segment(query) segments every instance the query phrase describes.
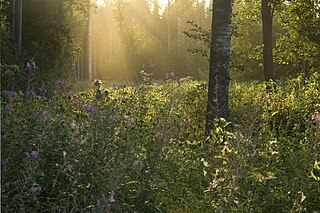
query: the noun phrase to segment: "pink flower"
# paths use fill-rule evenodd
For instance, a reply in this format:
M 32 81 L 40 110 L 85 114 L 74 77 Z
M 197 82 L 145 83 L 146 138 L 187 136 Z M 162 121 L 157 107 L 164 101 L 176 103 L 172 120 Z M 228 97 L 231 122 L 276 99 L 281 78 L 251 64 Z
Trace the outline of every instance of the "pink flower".
M 37 151 L 31 151 L 30 157 L 31 156 L 33 158 L 38 158 L 39 156 L 39 152 Z
M 51 113 L 49 111 L 45 110 L 42 114 L 42 115 L 46 121 L 51 115 Z
M 60 79 L 56 81 L 56 85 L 60 87 L 62 87 L 66 84 L 65 83 L 64 79 Z
M 108 199 L 108 202 L 111 204 L 115 203 L 116 201 L 113 195 L 110 195 Z
M 317 122 L 319 122 L 320 120 L 320 114 L 318 113 L 314 114 L 312 116 L 312 121 Z
M 27 70 L 31 71 L 37 69 L 36 63 L 35 63 L 34 59 L 31 59 L 28 63 L 27 61 L 26 68 Z
M 29 193 L 35 195 L 39 194 L 41 191 L 41 187 L 37 185 L 33 185 L 29 190 Z
M 35 159 L 39 157 L 39 152 L 37 151 L 31 151 L 30 153 L 28 152 L 25 153 L 27 157 L 28 158 L 32 158 L 30 159 L 34 158 Z
M 186 124 L 190 123 L 191 121 L 191 119 L 189 118 L 185 118 L 184 121 Z
M 156 132 L 155 136 L 158 138 L 162 137 L 164 135 L 162 133 L 158 131 L 159 132 Z
M 175 72 L 173 71 L 169 71 L 171 72 L 167 72 L 166 75 L 166 79 L 170 79 L 174 77 L 175 76 Z
M 83 107 L 84 110 L 90 113 L 95 113 L 96 111 L 96 107 L 95 106 L 85 105 Z

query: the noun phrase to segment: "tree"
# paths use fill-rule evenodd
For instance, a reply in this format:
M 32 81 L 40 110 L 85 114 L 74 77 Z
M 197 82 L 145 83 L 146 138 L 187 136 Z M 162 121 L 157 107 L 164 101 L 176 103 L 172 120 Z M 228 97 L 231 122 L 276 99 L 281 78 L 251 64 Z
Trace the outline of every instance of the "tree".
M 207 107 L 206 126 L 206 131 L 208 134 L 214 125 L 214 119 L 220 117 L 227 118 L 229 112 L 228 103 L 228 93 L 230 77 L 229 73 L 230 61 L 231 35 L 232 30 L 231 26 L 232 10 L 232 0 L 213 0 L 212 30 L 212 34 L 210 56 L 210 69 L 209 74 L 208 97 Z
M 263 38 L 263 63 L 265 80 L 268 81 L 272 79 L 274 79 L 274 71 L 273 56 L 272 51 L 273 47 L 273 43 L 272 39 L 273 35 L 272 30 L 272 21 L 273 17 L 272 12 L 272 0 L 261 0 L 262 4 L 262 18 Z

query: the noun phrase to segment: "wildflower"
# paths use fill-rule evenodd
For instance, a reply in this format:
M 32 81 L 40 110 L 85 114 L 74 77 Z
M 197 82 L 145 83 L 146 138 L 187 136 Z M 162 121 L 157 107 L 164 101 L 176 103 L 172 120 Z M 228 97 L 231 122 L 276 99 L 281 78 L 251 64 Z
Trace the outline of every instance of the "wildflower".
M 15 98 L 17 96 L 16 92 L 12 91 L 4 91 L 7 98 L 10 99 Z
M 31 71 L 37 69 L 36 63 L 35 63 L 34 59 L 31 59 L 28 63 L 27 61 L 26 68 L 27 70 Z
M 219 102 L 218 101 L 218 98 L 214 98 L 213 101 L 215 103 Z
M 104 211 L 105 207 L 106 206 L 102 204 L 99 198 L 97 201 L 96 207 L 97 205 L 97 207 L 100 211 Z
M 32 185 L 34 186 L 30 187 L 29 192 L 31 194 L 36 195 L 40 193 L 41 191 L 41 187 L 37 185 Z
M 260 97 L 260 99 L 264 99 L 265 95 L 263 94 L 261 94 Z
M 167 72 L 166 75 L 166 79 L 170 79 L 174 77 L 175 76 L 175 72 L 173 71 L 169 71 L 171 72 Z
M 26 152 L 27 159 L 28 157 L 29 159 L 32 158 L 38 158 L 39 156 L 39 152 L 37 151 L 32 151 L 29 153 L 30 152 Z
M 115 203 L 116 201 L 113 195 L 110 195 L 108 199 L 108 202 L 111 204 Z
M 253 194 L 252 191 L 248 191 L 247 194 L 247 196 L 251 196 Z
M 68 95 L 70 98 L 75 96 L 75 92 L 71 91 L 68 93 Z
M 31 151 L 31 155 L 30 153 L 31 158 L 38 158 L 39 156 L 39 152 L 37 151 Z
M 37 97 L 36 93 L 32 90 L 27 89 L 26 92 L 26 96 L 29 97 Z
M 184 121 L 186 124 L 190 123 L 191 121 L 191 119 L 189 118 L 185 118 Z
M 10 104 L 6 104 L 4 110 L 5 112 L 10 113 L 14 111 L 14 109 L 12 105 Z
M 84 104 L 83 108 L 86 112 L 93 113 L 97 112 L 96 111 L 96 107 L 95 106 L 85 105 Z
M 320 114 L 318 113 L 316 113 L 312 115 L 312 121 L 316 122 L 320 122 Z
M 66 84 L 65 83 L 64 79 L 59 79 L 56 81 L 56 85 L 60 87 L 62 87 Z
M 43 101 L 47 100 L 47 97 L 45 96 L 37 96 L 38 100 L 40 101 L 44 100 Z
M 159 132 L 156 132 L 155 136 L 158 138 L 162 137 L 164 135 L 162 133 L 158 131 Z
M 49 111 L 45 110 L 42 114 L 42 115 L 46 121 L 51 115 L 51 113 Z
M 124 122 L 126 125 L 130 126 L 131 125 L 131 121 L 129 119 L 125 119 Z
M 5 159 L 1 159 L 1 165 L 7 165 L 9 162 L 9 158 L 3 158 Z
M 76 97 L 73 101 L 74 104 L 77 105 L 82 105 L 83 101 L 80 99 L 76 99 Z

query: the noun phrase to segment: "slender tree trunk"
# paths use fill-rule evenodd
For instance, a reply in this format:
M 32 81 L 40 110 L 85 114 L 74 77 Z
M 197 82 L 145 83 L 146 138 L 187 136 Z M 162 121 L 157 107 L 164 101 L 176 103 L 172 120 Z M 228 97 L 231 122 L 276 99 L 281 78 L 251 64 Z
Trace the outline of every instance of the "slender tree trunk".
M 21 51 L 22 35 L 22 4 L 23 0 L 15 0 L 15 28 L 14 32 L 16 56 L 18 57 L 21 55 Z
M 88 9 L 89 10 L 88 21 L 88 79 L 90 83 L 92 80 L 92 31 L 91 10 L 90 5 Z
M 228 93 L 230 77 L 229 73 L 230 59 L 231 38 L 231 34 L 232 0 L 214 0 L 213 3 L 212 28 L 212 35 L 210 55 L 210 70 L 209 74 L 208 97 L 207 111 L 206 124 L 206 132 L 208 135 L 214 126 L 214 119 L 219 117 L 223 118 L 227 118 L 229 113 L 228 102 Z
M 273 47 L 273 43 L 272 39 L 273 35 L 272 30 L 272 8 L 271 4 L 272 0 L 261 0 L 262 2 L 262 16 L 263 36 L 263 58 L 264 76 L 266 81 L 273 80 L 274 80 L 274 68 L 272 51 Z
M 10 30 L 12 41 L 16 40 L 14 39 L 15 35 L 15 0 L 10 0 Z
M 168 0 L 168 7 L 167 5 L 168 9 L 168 15 L 167 13 L 168 24 L 168 53 L 170 53 L 171 45 L 171 26 L 170 21 L 171 23 L 170 16 L 170 0 Z

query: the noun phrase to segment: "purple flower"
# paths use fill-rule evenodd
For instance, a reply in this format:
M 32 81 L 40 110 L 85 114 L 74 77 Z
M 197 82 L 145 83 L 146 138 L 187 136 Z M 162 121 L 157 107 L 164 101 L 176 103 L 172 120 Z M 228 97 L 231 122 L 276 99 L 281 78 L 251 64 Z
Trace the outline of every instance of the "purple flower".
M 37 97 L 36 93 L 32 90 L 27 89 L 26 92 L 26 96 L 29 97 Z
M 108 202 L 111 204 L 115 203 L 116 201 L 113 195 L 110 195 L 108 199 Z
M 73 101 L 74 104 L 77 105 L 82 105 L 83 101 L 80 99 L 76 99 L 76 97 Z
M 174 77 L 175 76 L 175 72 L 173 71 L 169 71 L 171 72 L 167 72 L 166 75 L 166 79 L 170 79 Z
M 97 112 L 96 111 L 96 107 L 95 106 L 85 105 L 84 104 L 83 108 L 86 112 L 93 113 Z
M 103 211 L 105 209 L 105 205 L 102 204 L 99 198 L 97 201 L 97 204 L 96 205 L 99 210 L 99 211 Z
M 252 191 L 248 191 L 247 194 L 247 196 L 251 196 L 253 194 Z
M 14 109 L 12 105 L 10 104 L 6 104 L 4 110 L 6 113 L 10 113 L 14 111 Z
M 31 194 L 36 195 L 40 193 L 41 191 L 41 187 L 36 185 L 32 185 L 34 186 L 30 187 L 29 192 Z
M 31 156 L 33 158 L 38 158 L 39 156 L 39 152 L 37 151 L 31 151 L 30 157 Z
M 264 99 L 265 95 L 263 94 L 261 94 L 260 97 L 260 99 Z
M 47 110 L 43 111 L 42 115 L 46 121 L 51 115 L 52 114 L 48 111 Z
M 312 115 L 312 121 L 316 122 L 320 122 L 320 114 L 318 113 L 316 113 Z
M 37 97 L 40 101 L 45 100 L 43 101 L 47 100 L 47 97 L 45 96 L 37 96 Z
M 6 159 L 1 159 L 1 165 L 7 165 L 9 162 L 9 158 L 4 158 Z
M 62 87 L 66 84 L 65 83 L 64 79 L 59 79 L 56 81 L 56 85 L 60 87 Z
M 37 69 L 36 63 L 35 63 L 34 59 L 31 59 L 28 63 L 27 61 L 26 68 L 27 70 L 31 71 L 35 69 Z
M 17 94 L 15 93 L 17 92 L 11 91 L 4 91 L 7 98 L 10 99 L 15 98 Z
M 26 152 L 27 159 L 28 158 L 34 158 L 35 159 L 39 157 L 39 152 L 37 151 L 31 151 L 30 153 Z

